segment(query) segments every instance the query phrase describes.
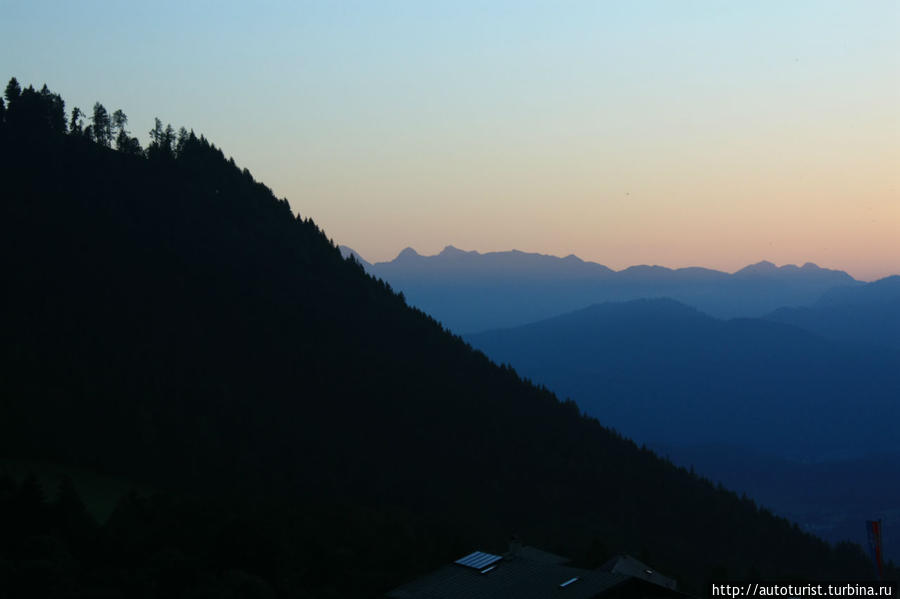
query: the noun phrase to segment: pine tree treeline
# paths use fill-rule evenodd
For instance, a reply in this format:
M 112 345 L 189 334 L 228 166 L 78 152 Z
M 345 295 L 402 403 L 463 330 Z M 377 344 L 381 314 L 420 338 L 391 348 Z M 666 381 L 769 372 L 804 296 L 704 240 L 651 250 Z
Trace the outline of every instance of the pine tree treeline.
M 6 85 L 4 98 L 0 99 L 0 126 L 4 126 L 12 131 L 40 137 L 50 134 L 64 134 L 85 139 L 107 148 L 114 148 L 122 153 L 154 159 L 176 159 L 183 153 L 198 145 L 208 150 L 218 150 L 202 136 L 198 138 L 194 133 L 182 127 L 176 132 L 171 124 L 165 125 L 156 117 L 153 129 L 149 130 L 150 142 L 146 149 L 142 148 L 140 141 L 127 129 L 128 117 L 120 108 L 110 115 L 102 103 L 96 101 L 90 115 L 86 115 L 79 107 L 73 107 L 67 121 L 65 104 L 60 95 L 50 91 L 45 84 L 39 92 L 30 85 L 23 90 L 15 76 Z M 90 123 L 85 126 L 85 118 L 89 118 Z
M 223 593 L 219 596 L 371 597 L 475 549 L 502 551 L 512 532 L 531 544 L 595 565 L 610 552 L 643 555 L 661 571 L 680 579 L 683 589 L 699 593 L 710 576 L 866 578 L 873 570 L 859 546 L 832 547 L 756 505 L 638 447 L 546 390 L 521 379 L 511 367 L 495 365 L 348 259 L 309 218 L 294 216 L 289 205 L 201 136 L 155 122 L 146 150 L 131 142 L 124 113 L 66 114 L 60 96 L 11 83 L 0 109 L 0 265 L 8 291 L 0 296 L 0 456 L 48 460 L 148 482 L 163 491 L 158 500 L 131 500 L 114 555 L 94 552 L 90 543 L 67 551 L 112 590 L 104 596 L 132 596 L 125 572 L 140 572 L 142 596 L 190 596 L 196 582 L 237 577 L 257 594 Z M 21 570 L 30 533 L 0 556 L 0 571 Z M 106 522 L 98 537 L 113 533 Z

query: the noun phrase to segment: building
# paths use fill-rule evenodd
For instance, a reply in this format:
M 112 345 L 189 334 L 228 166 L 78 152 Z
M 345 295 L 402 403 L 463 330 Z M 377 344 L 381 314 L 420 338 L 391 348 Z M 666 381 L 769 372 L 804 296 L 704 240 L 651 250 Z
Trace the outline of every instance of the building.
M 644 579 L 645 580 L 675 591 L 677 587 L 676 581 L 663 575 L 631 556 L 627 555 L 618 555 L 603 564 L 600 568 L 602 570 Z
M 617 556 L 596 570 L 571 567 L 567 558 L 513 542 L 505 556 L 476 551 L 419 579 L 401 586 L 387 593 L 389 599 L 482 599 L 506 597 L 520 599 L 577 599 L 686 598 L 684 594 L 677 592 L 675 580 L 660 574 L 648 566 L 629 556 Z

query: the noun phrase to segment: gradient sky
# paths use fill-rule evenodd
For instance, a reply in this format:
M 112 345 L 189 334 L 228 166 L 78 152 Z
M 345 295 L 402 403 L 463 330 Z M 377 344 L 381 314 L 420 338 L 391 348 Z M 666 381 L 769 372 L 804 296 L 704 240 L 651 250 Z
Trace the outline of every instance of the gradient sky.
M 0 1 L 0 76 L 57 90 L 71 106 L 89 109 L 96 99 L 129 115 L 131 129 L 145 142 L 154 117 L 202 132 L 305 216 L 312 216 L 336 242 L 349 245 L 370 261 L 388 260 L 406 245 L 433 254 L 447 244 L 483 251 L 512 249 L 581 257 L 617 268 L 643 263 L 674 267 L 697 265 L 732 271 L 763 258 L 779 264 L 813 262 L 868 280 L 900 272 L 900 1 L 887 1 L 581 2 L 194 2 Z

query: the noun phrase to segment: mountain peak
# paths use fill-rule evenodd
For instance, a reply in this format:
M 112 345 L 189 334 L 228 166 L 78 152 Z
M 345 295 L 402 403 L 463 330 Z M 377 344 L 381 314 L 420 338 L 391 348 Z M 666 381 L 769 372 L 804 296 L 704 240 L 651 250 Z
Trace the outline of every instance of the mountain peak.
M 658 265 L 652 265 L 643 264 L 637 265 L 630 266 L 619 272 L 621 273 L 636 274 L 655 274 L 667 272 L 671 272 L 671 269 Z
M 738 271 L 734 274 L 756 274 L 773 273 L 777 271 L 778 267 L 773 263 L 767 260 L 763 260 L 757 263 L 749 265 Z
M 399 253 L 395 260 L 418 258 L 422 256 L 411 247 L 406 247 Z
M 474 255 L 478 255 L 478 251 L 465 251 L 458 248 L 452 245 L 446 245 L 439 255 L 446 257 L 451 256 Z
M 735 276 L 768 276 L 783 277 L 800 276 L 807 279 L 831 279 L 842 282 L 855 283 L 854 279 L 844 271 L 823 268 L 812 262 L 807 262 L 800 266 L 793 264 L 786 264 L 779 267 L 766 260 L 750 265 L 734 273 Z

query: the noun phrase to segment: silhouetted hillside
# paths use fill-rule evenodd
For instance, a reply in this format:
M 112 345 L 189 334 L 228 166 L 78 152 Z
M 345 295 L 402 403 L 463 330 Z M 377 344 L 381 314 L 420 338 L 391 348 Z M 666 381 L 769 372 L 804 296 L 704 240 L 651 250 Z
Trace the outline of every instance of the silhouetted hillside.
M 885 557 L 896 561 L 900 554 L 895 531 L 900 530 L 900 462 L 897 454 L 873 454 L 851 459 L 836 459 L 812 462 L 787 459 L 727 444 L 692 445 L 687 440 L 684 445 L 658 447 L 658 451 L 675 463 L 689 468 L 739 493 L 745 493 L 759 503 L 800 524 L 802 528 L 833 542 L 849 540 L 864 545 L 868 542 L 862 522 L 873 519 L 881 519 L 887 535 L 892 541 L 884 544 Z
M 372 596 L 475 548 L 499 550 L 512 532 L 546 548 L 596 564 L 615 552 L 638 553 L 697 592 L 708 576 L 866 577 L 872 572 L 859 546 L 830 547 L 783 520 L 637 447 L 550 393 L 521 380 L 513 370 L 496 366 L 347 259 L 308 218 L 295 217 L 289 206 L 202 137 L 157 123 L 146 150 L 98 104 L 87 128 L 74 113 L 68 125 L 58 94 L 10 85 L 0 119 L 0 265 L 4 274 L 0 368 L 0 455 L 51 460 L 150 483 L 163 492 L 158 498 L 126 497 L 102 530 L 71 532 L 52 524 L 39 489 L 0 482 L 0 497 L 31 513 L 0 546 L 0 567 L 24 597 L 52 584 L 67 593 L 110 597 L 143 596 L 343 597 Z
M 353 249 L 348 247 L 344 245 L 340 245 L 339 248 L 341 255 L 345 258 L 351 257 L 355 260 L 367 270 L 371 267 L 371 264 L 364 259 L 357 253 Z
M 572 254 L 564 258 L 516 251 L 481 253 L 474 251 L 465 251 L 449 246 L 436 256 L 422 256 L 407 247 L 394 261 L 377 263 L 366 267 L 368 272 L 385 280 L 404 293 L 411 304 L 427 312 L 453 331 L 467 333 L 526 324 L 602 302 L 664 297 L 673 298 L 718 317 L 759 317 L 779 307 L 811 304 L 825 291 L 836 286 L 857 283 L 844 272 L 819 268 L 814 264 L 776 266 L 769 262 L 761 262 L 731 274 L 704 268 L 671 269 L 658 266 L 634 266 L 617 272 L 599 264 L 583 261 Z
M 900 455 L 895 433 L 900 393 L 900 352 L 843 347 L 796 328 L 758 320 L 720 322 L 672 300 L 641 300 L 622 304 L 605 304 L 524 327 L 470 336 L 472 342 L 497 360 L 509 362 L 525 375 L 578 402 L 588 413 L 614 425 L 627 435 L 663 449 L 678 465 L 695 467 L 697 472 L 751 497 L 830 540 L 865 541 L 862 521 L 882 516 L 889 531 L 900 523 L 896 509 L 900 488 L 890 464 Z M 889 451 L 888 457 L 867 455 L 874 451 Z
M 837 287 L 826 292 L 816 303 L 808 307 L 780 308 L 765 317 L 770 320 L 795 325 L 826 337 L 856 344 L 900 349 L 900 276 L 892 276 L 860 286 Z

